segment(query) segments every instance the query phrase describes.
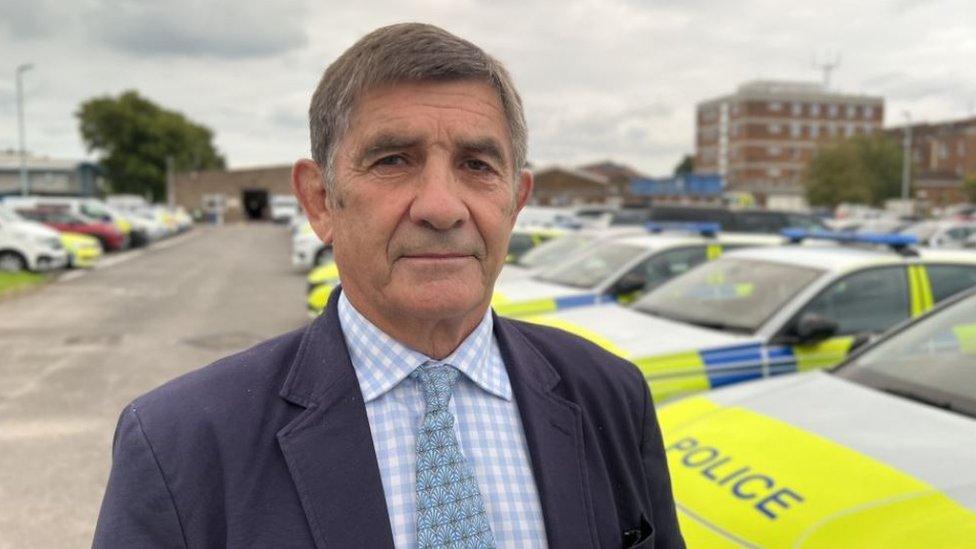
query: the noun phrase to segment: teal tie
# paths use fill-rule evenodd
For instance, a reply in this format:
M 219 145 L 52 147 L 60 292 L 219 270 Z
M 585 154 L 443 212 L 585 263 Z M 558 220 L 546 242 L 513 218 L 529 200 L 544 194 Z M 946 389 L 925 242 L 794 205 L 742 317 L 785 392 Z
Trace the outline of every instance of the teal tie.
M 448 407 L 454 386 L 458 379 L 459 371 L 447 365 L 427 362 L 412 373 L 411 377 L 421 380 L 426 407 L 424 420 L 416 439 L 417 461 L 417 539 L 419 548 L 494 548 L 495 544 L 482 497 L 471 469 L 461 452 L 454 430 L 455 419 Z

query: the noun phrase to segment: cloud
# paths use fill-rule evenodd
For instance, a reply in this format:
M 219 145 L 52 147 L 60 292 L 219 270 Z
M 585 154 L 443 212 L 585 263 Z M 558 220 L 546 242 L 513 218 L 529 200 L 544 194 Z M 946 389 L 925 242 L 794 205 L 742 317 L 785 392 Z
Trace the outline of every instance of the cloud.
M 55 28 L 56 20 L 53 16 L 56 12 L 56 6 L 52 0 L 17 1 L 5 0 L 0 0 L 0 30 L 15 40 L 32 40 L 47 37 Z
M 111 46 L 139 56 L 205 56 L 230 59 L 272 56 L 303 47 L 308 41 L 305 25 L 306 5 L 300 0 L 265 2 L 258 0 L 225 0 L 202 2 L 179 0 L 167 2 L 138 3 L 122 1 L 103 1 L 92 7 L 85 18 L 91 36 Z

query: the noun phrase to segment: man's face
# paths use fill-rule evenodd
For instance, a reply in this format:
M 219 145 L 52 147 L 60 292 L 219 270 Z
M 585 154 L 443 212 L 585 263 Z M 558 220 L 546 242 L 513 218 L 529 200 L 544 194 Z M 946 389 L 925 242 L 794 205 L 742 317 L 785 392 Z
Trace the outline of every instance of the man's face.
M 531 177 L 526 171 L 514 181 L 513 159 L 504 112 L 496 91 L 485 83 L 469 81 L 435 83 L 402 83 L 376 89 L 362 96 L 352 114 L 349 128 L 337 148 L 335 162 L 336 192 L 329 213 L 336 259 L 344 289 L 355 303 L 388 319 L 409 317 L 430 320 L 460 319 L 480 314 L 489 303 L 493 284 L 506 256 L 510 230 L 532 187 Z

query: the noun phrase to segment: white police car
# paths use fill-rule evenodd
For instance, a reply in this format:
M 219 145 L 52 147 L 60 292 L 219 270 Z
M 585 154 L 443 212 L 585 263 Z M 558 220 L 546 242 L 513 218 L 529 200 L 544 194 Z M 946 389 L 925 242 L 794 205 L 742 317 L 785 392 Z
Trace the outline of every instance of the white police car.
M 804 238 L 815 237 L 885 243 L 895 249 L 843 245 L 794 245 L 743 249 L 728 253 L 662 285 L 628 307 L 612 304 L 583 307 L 525 318 L 532 322 L 551 325 L 576 333 L 633 362 L 646 374 L 656 401 L 762 377 L 835 365 L 859 344 L 902 321 L 928 311 L 936 302 L 976 284 L 976 253 L 911 248 L 912 237 L 897 235 L 799 234 Z
M 781 244 L 784 240 L 781 236 L 720 233 L 717 224 L 651 224 L 642 235 L 612 239 L 588 251 L 571 257 L 530 277 L 516 280 L 503 280 L 496 284 L 491 305 L 498 314 L 517 317 L 602 303 L 632 301 L 636 296 L 701 263 L 719 257 L 724 250 L 752 246 Z
M 635 226 L 622 226 L 602 229 L 584 229 L 569 232 L 542 243 L 526 252 L 516 260 L 504 266 L 499 276 L 497 283 L 504 283 L 509 281 L 531 277 L 554 265 L 580 254 L 596 248 L 616 239 L 628 236 L 639 236 L 647 233 L 646 228 Z
M 881 547 L 976 547 L 976 291 L 951 298 L 934 311 L 895 330 L 861 350 L 836 369 L 776 378 L 719 390 L 665 404 L 658 410 L 681 528 L 688 547 Z

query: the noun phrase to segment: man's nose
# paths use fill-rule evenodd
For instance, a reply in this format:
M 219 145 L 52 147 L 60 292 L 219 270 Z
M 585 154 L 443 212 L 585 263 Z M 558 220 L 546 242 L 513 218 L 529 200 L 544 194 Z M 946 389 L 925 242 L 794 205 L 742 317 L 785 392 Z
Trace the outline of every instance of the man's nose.
M 410 209 L 410 217 L 413 222 L 438 230 L 448 230 L 460 226 L 469 219 L 470 213 L 460 194 L 463 189 L 450 162 L 431 158 L 424 166 L 418 182 L 417 191 Z

